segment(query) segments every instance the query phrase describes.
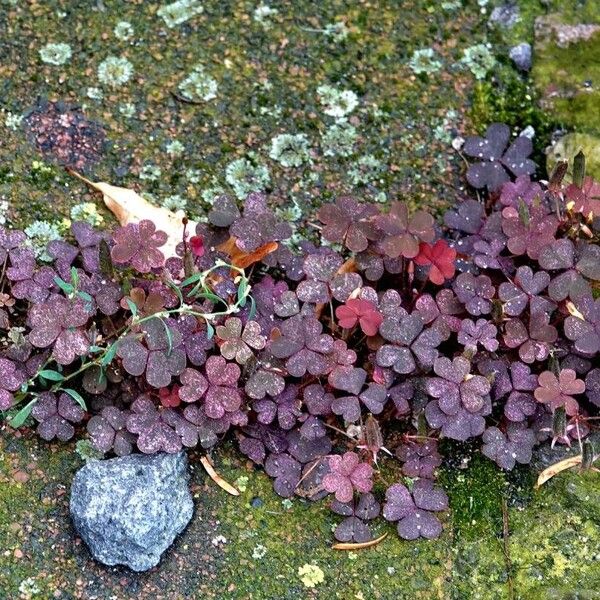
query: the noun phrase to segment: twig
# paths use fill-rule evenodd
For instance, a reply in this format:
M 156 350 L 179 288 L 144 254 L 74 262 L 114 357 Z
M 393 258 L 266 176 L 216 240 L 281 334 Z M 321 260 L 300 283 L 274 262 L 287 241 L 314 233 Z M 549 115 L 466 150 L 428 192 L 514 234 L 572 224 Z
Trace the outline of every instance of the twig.
M 202 456 L 200 461 L 209 476 L 217 485 L 230 494 L 234 496 L 239 496 L 240 492 L 234 487 L 222 478 L 215 470 L 210 460 L 207 456 Z
M 503 549 L 507 573 L 508 594 L 509 600 L 514 600 L 514 586 L 512 576 L 512 564 L 510 556 L 509 531 L 509 518 L 506 498 L 502 498 L 502 505 L 503 527 Z
M 296 489 L 298 489 L 300 485 L 313 471 L 319 464 L 321 460 L 324 457 L 320 457 L 315 460 L 313 464 L 308 470 L 301 478 L 295 488 Z
M 388 533 L 387 532 L 377 538 L 366 542 L 356 543 L 338 543 L 333 545 L 331 549 L 338 550 L 343 550 L 350 551 L 372 547 L 378 544 L 382 541 L 387 537 Z
M 8 254 L 7 254 L 4 261 L 2 268 L 2 271 L 0 275 L 0 283 L 1 285 L 0 289 L 0 293 L 4 293 L 4 288 L 5 280 L 4 278 L 6 270 L 8 259 Z

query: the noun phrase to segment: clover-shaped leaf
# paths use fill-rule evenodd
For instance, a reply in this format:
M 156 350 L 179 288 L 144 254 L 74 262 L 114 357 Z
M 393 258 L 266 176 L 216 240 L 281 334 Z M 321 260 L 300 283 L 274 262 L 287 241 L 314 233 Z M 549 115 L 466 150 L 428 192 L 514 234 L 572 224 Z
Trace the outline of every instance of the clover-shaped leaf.
M 393 258 L 402 256 L 406 258 L 414 258 L 419 254 L 419 242 L 432 242 L 435 235 L 433 227 L 434 223 L 433 217 L 425 211 L 418 211 L 410 216 L 408 206 L 403 202 L 393 202 L 387 215 L 381 215 L 376 219 L 376 223 L 385 236 L 380 244 L 386 256 Z
M 262 334 L 260 325 L 255 321 L 248 321 L 244 326 L 238 317 L 230 317 L 225 322 L 225 324 L 217 326 L 216 331 L 217 337 L 223 341 L 220 347 L 220 351 L 223 357 L 229 360 L 235 360 L 240 364 L 245 364 L 253 355 L 252 349 L 259 350 L 264 348 L 266 343 L 266 339 Z
M 113 449 L 117 456 L 124 456 L 131 453 L 135 439 L 134 435 L 126 430 L 126 423 L 129 412 L 121 410 L 114 406 L 106 406 L 98 415 L 94 415 L 87 423 L 87 429 L 94 447 L 103 452 L 108 452 Z
M 33 408 L 31 414 L 39 423 L 36 431 L 43 439 L 49 441 L 56 438 L 62 441 L 66 441 L 72 438 L 75 432 L 73 425 L 82 421 L 85 415 L 85 411 L 75 402 L 71 396 L 65 393 L 61 393 L 58 397 L 53 392 L 43 392 L 39 397 L 37 402 Z
M 376 239 L 378 235 L 372 218 L 379 213 L 373 205 L 361 204 L 349 197 L 343 197 L 336 200 L 335 204 L 326 204 L 321 207 L 318 213 L 319 220 L 325 225 L 322 231 L 323 238 L 331 242 L 343 243 L 351 252 L 360 252 L 366 249 L 370 240 Z
M 300 481 L 301 473 L 301 464 L 289 455 L 285 453 L 279 454 L 272 454 L 265 460 L 265 470 L 267 474 L 274 478 L 274 489 L 276 493 L 285 498 L 293 496 L 296 487 Z
M 159 248 L 167 242 L 167 234 L 162 231 L 157 231 L 154 222 L 143 220 L 138 223 L 131 223 L 117 230 L 113 235 L 115 244 L 111 251 L 112 260 L 118 264 L 130 264 L 141 273 L 148 273 L 154 268 L 162 267 L 164 263 L 164 256 Z
M 502 468 L 506 470 L 512 470 L 517 462 L 521 464 L 526 464 L 530 462 L 532 454 L 532 449 L 535 442 L 535 435 L 532 429 L 529 429 L 522 424 L 512 423 L 509 424 L 505 433 L 496 427 L 490 427 L 483 433 L 483 442 L 482 453 L 489 458 L 493 460 Z
M 368 336 L 373 336 L 377 334 L 379 327 L 383 321 L 383 316 L 372 302 L 359 298 L 354 299 L 348 299 L 345 304 L 338 307 L 335 312 L 340 326 L 346 329 L 351 329 L 358 323 L 364 334 Z
M 11 407 L 14 399 L 13 394 L 27 381 L 27 373 L 14 362 L 6 358 L 0 357 L 0 411 L 4 411 Z
M 438 240 L 433 246 L 426 243 L 421 243 L 419 247 L 419 254 L 413 259 L 417 265 L 429 267 L 427 275 L 428 279 L 433 283 L 437 285 L 442 285 L 444 281 L 453 277 L 455 272 L 455 261 L 457 253 L 455 249 L 451 248 L 444 240 Z
M 466 139 L 462 150 L 469 156 L 478 159 L 482 162 L 471 165 L 467 172 L 467 180 L 475 188 L 487 187 L 491 191 L 495 191 L 501 188 L 503 184 L 509 180 L 508 171 L 516 176 L 529 175 L 535 172 L 536 166 L 534 162 L 528 158 L 533 149 L 532 141 L 526 136 L 518 136 L 507 149 L 510 137 L 510 129 L 506 124 L 494 123 L 488 127 L 484 138 L 477 136 L 471 136 Z
M 352 501 L 354 490 L 365 493 L 370 491 L 373 484 L 372 480 L 373 470 L 369 464 L 360 462 L 359 456 L 353 452 L 347 452 L 343 455 L 333 455 L 329 457 L 329 462 L 330 472 L 323 478 L 323 484 L 326 490 L 331 493 L 335 493 L 336 500 L 343 503 Z
M 535 398 L 540 402 L 549 406 L 553 411 L 560 407 L 564 407 L 567 414 L 571 416 L 578 412 L 579 405 L 577 401 L 573 396 L 581 394 L 586 390 L 585 382 L 577 378 L 575 371 L 571 369 L 562 369 L 557 377 L 552 371 L 543 371 L 538 377 L 539 386 L 535 389 L 534 394 Z
M 336 513 L 346 517 L 336 528 L 334 532 L 335 538 L 341 542 L 352 542 L 359 543 L 368 541 L 373 538 L 371 532 L 365 521 L 371 520 L 378 516 L 380 512 L 380 505 L 375 498 L 373 494 L 369 493 L 360 494 L 358 501 L 354 502 L 342 503 L 335 499 L 331 505 L 332 510 Z
M 411 494 L 403 484 L 394 484 L 387 489 L 386 496 L 386 501 L 383 508 L 383 515 L 386 520 L 398 523 L 397 527 L 400 537 L 407 540 L 413 540 L 422 537 L 428 539 L 436 538 L 441 534 L 442 528 L 440 520 L 432 513 L 448 509 L 448 500 L 446 495 L 440 488 L 436 488 L 431 481 L 424 479 L 415 483 Z

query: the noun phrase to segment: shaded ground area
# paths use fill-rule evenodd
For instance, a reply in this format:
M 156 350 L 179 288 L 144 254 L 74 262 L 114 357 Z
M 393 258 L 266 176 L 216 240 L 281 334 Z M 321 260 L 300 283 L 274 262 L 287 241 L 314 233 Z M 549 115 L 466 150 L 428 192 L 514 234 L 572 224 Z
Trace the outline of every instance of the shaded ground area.
M 568 474 L 554 478 L 539 491 L 533 493 L 531 476 L 524 470 L 507 477 L 477 455 L 471 457 L 468 469 L 449 469 L 442 477 L 450 494 L 452 511 L 442 539 L 431 542 L 402 542 L 389 524 L 380 523 L 378 533 L 391 533 L 378 547 L 353 553 L 331 551 L 332 530 L 338 518 L 323 503 L 309 504 L 295 499 L 290 505 L 273 494 L 269 478 L 242 462 L 232 447 L 215 455 L 217 471 L 244 490 L 238 499 L 228 496 L 207 478 L 192 452 L 192 486 L 197 511 L 190 525 L 154 571 L 136 575 L 123 568 L 104 568 L 93 561 L 84 545 L 75 538 L 68 517 L 68 490 L 73 473 L 82 463 L 72 446 L 46 446 L 29 436 L 19 439 L 3 437 L 0 464 L 0 548 L 0 586 L 5 598 L 192 599 L 204 597 L 230 599 L 365 598 L 482 598 L 597 598 L 600 584 L 600 492 L 596 475 Z M 297 571 L 306 564 L 321 568 L 325 580 L 309 589 Z M 508 537 L 503 536 L 503 502 L 507 502 Z M 546 462 L 559 456 L 544 456 Z
M 35 227 L 30 231 L 34 245 L 65 231 L 74 206 L 99 225 L 110 216 L 81 206 L 96 199 L 35 148 L 27 127 L 30 111 L 46 99 L 82 106 L 85 116 L 103 125 L 108 142 L 100 161 L 88 169 L 92 177 L 143 190 L 152 201 L 202 217 L 214 196 L 223 190 L 235 196 L 264 187 L 289 220 L 301 222 L 320 203 L 348 191 L 384 202 L 400 194 L 435 210 L 461 187 L 461 162 L 449 145 L 456 134 L 485 128 L 492 120 L 507 120 L 516 130 L 534 126 L 538 161 L 556 128 L 587 135 L 589 165 L 593 168 L 600 123 L 596 108 L 599 33 L 561 45 L 555 26 L 549 37 L 534 26 L 535 19 L 567 27 L 600 23 L 598 0 L 575 2 L 520 0 L 518 18 L 510 25 L 486 25 L 495 5 L 489 1 L 295 1 L 293 15 L 285 4 L 233 1 L 185 2 L 187 18 L 176 24 L 157 2 L 0 2 L 0 221 Z M 443 537 L 435 542 L 400 542 L 391 526 L 381 522 L 376 533 L 390 532 L 378 547 L 358 553 L 339 553 L 330 549 L 336 518 L 323 504 L 285 503 L 273 493 L 269 479 L 242 461 L 232 446 L 214 455 L 218 472 L 245 490 L 238 500 L 223 494 L 196 465 L 192 474 L 197 515 L 158 568 L 144 575 L 97 565 L 74 535 L 68 517 L 68 492 L 73 473 L 82 463 L 72 445 L 47 446 L 28 433 L 19 438 L 0 428 L 0 598 L 179 599 L 396 598 L 492 598 L 600 598 L 600 492 L 597 475 L 564 474 L 533 492 L 533 470 L 524 469 L 506 476 L 482 458 L 462 448 L 447 448 L 454 459 L 442 478 L 452 502 Z M 510 65 L 508 47 L 524 40 L 534 44 L 533 84 Z M 333 109 L 316 90 L 321 86 L 355 93 L 356 107 L 339 117 L 349 106 Z M 283 153 L 273 152 L 273 139 L 280 134 L 304 135 L 304 142 Z M 298 570 L 307 564 L 323 570 L 324 582 L 307 588 Z M 561 139 L 550 155 L 575 155 L 582 138 Z M 109 57 L 127 60 L 119 69 L 99 69 Z M 546 113 L 538 110 L 537 92 Z

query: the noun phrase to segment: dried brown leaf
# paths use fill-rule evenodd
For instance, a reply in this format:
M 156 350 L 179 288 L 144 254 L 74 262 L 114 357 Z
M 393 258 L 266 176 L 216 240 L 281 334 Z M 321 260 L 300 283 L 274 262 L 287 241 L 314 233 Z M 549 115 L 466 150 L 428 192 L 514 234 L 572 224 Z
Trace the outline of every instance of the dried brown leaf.
M 563 460 L 556 463 L 543 470 L 538 477 L 535 487 L 538 488 L 550 479 L 563 471 L 578 465 L 581 464 L 582 458 L 581 454 Z
M 175 248 L 182 241 L 184 228 L 182 220 L 184 216 L 181 212 L 175 213 L 164 208 L 153 205 L 132 189 L 115 186 L 105 182 L 93 182 L 71 169 L 66 169 L 69 173 L 84 182 L 88 186 L 102 194 L 105 205 L 115 216 L 122 226 L 146 219 L 153 221 L 163 231 L 167 232 L 168 242 L 160 249 L 166 257 L 176 256 Z M 187 227 L 189 231 L 194 231 L 196 223 L 189 220 Z

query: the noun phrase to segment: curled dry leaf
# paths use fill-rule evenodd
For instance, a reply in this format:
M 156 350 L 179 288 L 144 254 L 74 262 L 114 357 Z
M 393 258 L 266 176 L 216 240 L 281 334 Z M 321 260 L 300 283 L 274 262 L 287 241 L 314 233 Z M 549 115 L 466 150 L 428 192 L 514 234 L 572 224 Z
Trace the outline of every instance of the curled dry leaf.
M 229 256 L 231 260 L 231 265 L 244 269 L 255 263 L 260 261 L 268 255 L 276 251 L 279 246 L 277 242 L 272 241 L 263 245 L 251 252 L 246 252 L 242 250 L 237 246 L 235 237 L 231 236 L 228 240 L 219 245 L 217 249 L 223 252 Z
M 219 475 L 215 470 L 210 460 L 207 456 L 202 456 L 200 461 L 207 473 L 216 484 L 228 493 L 234 496 L 239 496 L 240 492 L 236 488 L 230 484 Z
M 332 546 L 332 549 L 337 550 L 350 551 L 372 547 L 380 543 L 387 537 L 388 533 L 387 532 L 379 537 L 365 542 L 355 543 L 337 543 Z
M 543 470 L 538 477 L 535 487 L 537 489 L 551 478 L 563 471 L 578 465 L 582 463 L 582 458 L 581 454 L 576 456 L 570 457 L 556 463 Z
M 71 169 L 66 169 L 69 173 L 82 181 L 88 186 L 102 194 L 105 205 L 115 216 L 122 226 L 132 223 L 136 223 L 145 219 L 161 225 L 160 229 L 166 232 L 168 237 L 167 242 L 161 249 L 166 258 L 176 256 L 176 248 L 183 238 L 183 225 L 182 220 L 184 216 L 181 212 L 175 213 L 164 208 L 153 205 L 132 189 L 115 186 L 105 182 L 93 182 Z M 188 221 L 188 231 L 195 231 L 196 222 Z

